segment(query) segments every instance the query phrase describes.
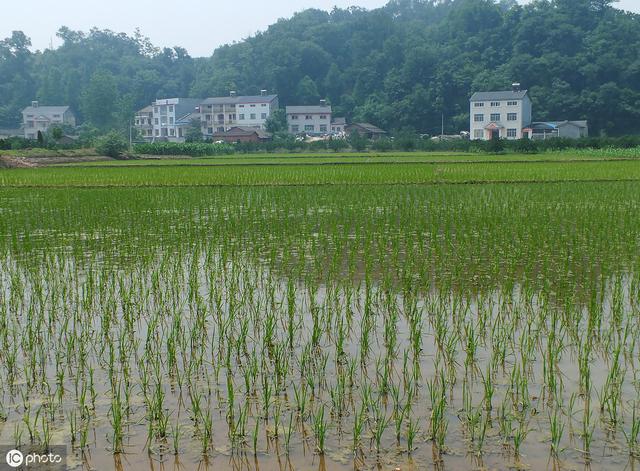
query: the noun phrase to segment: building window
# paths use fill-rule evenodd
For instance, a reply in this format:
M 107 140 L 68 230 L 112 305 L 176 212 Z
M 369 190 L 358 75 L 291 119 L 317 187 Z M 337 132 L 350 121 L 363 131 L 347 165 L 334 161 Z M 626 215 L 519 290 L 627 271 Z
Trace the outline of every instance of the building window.
M 508 113 L 507 116 L 507 120 L 510 121 L 516 121 L 517 119 L 517 113 Z
M 173 117 L 169 117 L 169 124 L 174 124 L 174 119 Z
M 298 118 L 298 115 L 291 115 L 291 119 L 294 120 L 298 120 L 299 116 Z
M 475 102 L 474 105 L 474 107 L 484 107 L 485 105 L 485 103 L 483 102 Z
M 174 110 L 174 109 L 173 105 L 170 105 L 169 108 L 169 112 L 173 112 Z
M 262 113 L 261 115 L 261 119 L 265 120 L 267 119 L 267 115 L 266 113 Z
M 256 114 L 254 113 L 253 113 L 250 115 L 250 119 L 253 120 L 257 119 L 256 118 Z
M 314 129 L 314 125 L 305 125 L 305 131 L 309 131 L 313 132 L 315 128 Z
M 171 136 L 175 136 L 175 129 L 173 128 L 170 129 L 170 134 Z
M 208 135 L 209 134 L 213 134 L 213 128 L 209 127 L 207 130 Z
M 243 120 L 245 119 L 245 115 L 243 114 L 239 114 L 239 120 Z
M 224 128 L 225 127 L 218 127 L 217 130 L 217 132 L 222 133 L 225 131 Z
M 239 108 L 244 108 L 245 106 L 241 104 L 240 103 Z
M 484 120 L 484 115 L 482 114 L 475 114 L 474 117 L 474 122 L 483 122 Z
M 518 102 L 516 101 L 508 101 L 507 104 L 509 106 L 517 106 Z
M 154 106 L 154 111 L 155 113 L 159 113 L 159 108 L 157 105 L 155 108 Z
M 490 120 L 494 122 L 497 122 L 501 120 L 501 115 L 498 113 L 492 113 L 490 117 Z
M 326 133 L 327 131 L 327 126 L 325 125 L 320 125 L 320 132 Z
M 250 107 L 254 108 L 257 106 L 255 104 L 251 104 Z
M 268 105 L 264 103 L 260 106 L 265 107 Z
M 299 131 L 299 126 L 297 125 L 292 125 L 291 128 L 291 132 L 294 133 L 298 133 Z
M 474 138 L 477 139 L 482 139 L 483 137 L 483 130 L 479 129 L 475 129 L 477 130 L 474 130 Z
M 311 120 L 312 118 L 312 116 L 310 115 L 306 115 L 305 118 L 307 120 Z
M 513 138 L 517 137 L 517 129 L 507 129 L 507 137 L 509 138 Z
M 159 119 L 157 118 L 154 119 L 155 125 L 158 125 L 159 123 Z
M 155 130 L 155 135 L 158 136 L 160 135 L 160 130 L 158 129 Z
M 321 115 L 320 118 L 321 120 L 325 120 L 327 119 L 326 115 Z
M 491 107 L 497 107 L 501 106 L 501 102 L 491 102 Z

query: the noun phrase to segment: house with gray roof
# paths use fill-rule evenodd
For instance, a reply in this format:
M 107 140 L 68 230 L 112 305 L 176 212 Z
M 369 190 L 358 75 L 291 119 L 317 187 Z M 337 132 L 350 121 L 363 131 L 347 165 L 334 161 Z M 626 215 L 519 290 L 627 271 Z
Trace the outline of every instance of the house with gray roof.
M 39 133 L 45 134 L 52 126 L 57 125 L 61 126 L 66 125 L 76 127 L 76 118 L 69 106 L 41 106 L 38 101 L 33 101 L 31 105 L 22 110 L 24 138 L 29 139 L 37 139 Z
M 470 99 L 470 140 L 487 140 L 499 138 L 510 139 L 520 139 L 524 136 L 523 129 L 532 123 L 532 104 L 527 90 L 520 90 L 520 83 L 514 83 L 511 91 L 475 92 Z
M 571 121 L 566 120 L 562 121 L 532 122 L 531 125 L 523 130 L 525 137 L 536 140 L 542 140 L 555 137 L 562 138 L 576 139 L 588 137 L 588 124 L 587 120 Z
M 212 138 L 215 133 L 223 133 L 234 127 L 247 127 L 264 130 L 268 119 L 275 110 L 279 108 L 278 96 L 274 94 L 268 94 L 266 90 L 261 90 L 260 95 L 253 95 L 239 96 L 235 91 L 231 91 L 228 97 L 212 97 L 201 101 L 200 106 L 201 129 L 204 136 Z
M 304 133 L 310 135 L 319 135 L 331 133 L 332 113 L 331 105 L 327 105 L 326 100 L 321 100 L 319 105 L 287 106 L 286 111 L 287 126 L 290 134 L 300 134 Z

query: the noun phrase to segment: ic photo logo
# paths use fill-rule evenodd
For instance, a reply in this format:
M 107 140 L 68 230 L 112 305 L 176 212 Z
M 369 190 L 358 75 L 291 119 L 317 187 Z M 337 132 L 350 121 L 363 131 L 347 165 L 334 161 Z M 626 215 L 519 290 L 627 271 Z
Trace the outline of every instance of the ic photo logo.
M 24 461 L 24 455 L 18 450 L 14 449 L 9 451 L 6 455 L 6 463 L 12 468 L 16 468 L 22 465 Z
M 35 470 L 42 466 L 47 467 L 44 469 L 60 469 L 61 466 L 64 466 L 65 447 L 58 447 L 60 452 L 61 453 L 56 453 L 52 450 L 48 453 L 38 453 L 34 452 L 24 453 L 16 449 L 12 449 L 7 452 L 5 456 L 6 464 L 11 468 L 26 468 L 33 467 Z

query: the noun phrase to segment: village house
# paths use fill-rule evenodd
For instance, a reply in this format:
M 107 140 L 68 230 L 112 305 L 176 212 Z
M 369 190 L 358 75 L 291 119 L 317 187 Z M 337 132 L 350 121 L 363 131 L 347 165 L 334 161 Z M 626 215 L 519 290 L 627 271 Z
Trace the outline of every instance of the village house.
M 588 121 L 560 121 L 532 122 L 532 103 L 527 90 L 520 90 L 520 83 L 514 83 L 511 91 L 477 92 L 470 97 L 470 140 L 489 140 L 498 138 L 511 140 L 525 138 L 538 140 L 557 137 L 577 139 L 588 136 Z
M 345 130 L 347 134 L 357 133 L 366 138 L 373 140 L 383 137 L 387 134 L 385 131 L 369 123 L 353 123 L 346 126 Z
M 146 140 L 153 140 L 153 107 L 154 106 L 150 105 L 136 112 L 134 119 L 134 125 L 142 137 Z
M 287 126 L 290 134 L 296 134 L 305 133 L 311 135 L 316 135 L 327 134 L 331 131 L 332 117 L 332 109 L 330 105 L 327 105 L 326 100 L 321 100 L 319 105 L 295 106 L 286 106 L 286 112 Z
M 278 95 L 268 94 L 266 90 L 261 90 L 261 94 L 256 96 L 238 96 L 235 91 L 231 91 L 229 97 L 218 97 L 208 98 L 200 103 L 200 113 L 202 134 L 206 138 L 213 138 L 214 133 L 223 133 L 234 127 L 248 127 L 258 129 L 265 129 L 266 123 L 272 112 L 278 109 Z
M 33 101 L 31 106 L 25 108 L 22 112 L 24 137 L 27 139 L 38 139 L 38 132 L 44 134 L 49 130 L 51 126 L 58 125 L 62 126 L 65 125 L 76 127 L 76 119 L 69 106 L 40 106 L 38 101 Z
M 523 129 L 531 124 L 532 118 L 532 104 L 527 90 L 520 90 L 520 83 L 514 83 L 511 91 L 479 92 L 474 93 L 470 100 L 470 140 L 487 140 L 499 138 L 510 139 L 521 139 L 523 135 Z
M 235 126 L 223 132 L 217 132 L 213 134 L 213 140 L 216 141 L 221 140 L 229 143 L 252 142 L 263 142 L 271 140 L 272 135 L 264 130 L 258 128 L 242 126 Z
M 341 134 L 346 132 L 346 118 L 342 117 L 337 117 L 332 119 L 331 126 L 331 132 L 334 134 Z
M 190 124 L 190 120 L 186 120 L 185 117 L 197 115 L 197 109 L 202 100 L 198 98 L 170 98 L 168 99 L 159 99 L 152 103 L 153 112 L 152 115 L 152 137 L 144 136 L 148 140 L 157 140 L 173 142 L 184 142 L 186 137 L 186 132 Z M 146 130 L 148 134 L 148 124 L 142 124 L 143 114 L 139 125 L 142 132 L 146 129 L 142 128 L 147 126 Z
M 550 138 L 567 138 L 576 139 L 586 137 L 588 136 L 588 122 L 584 120 L 580 121 L 566 121 L 534 122 L 529 126 L 523 130 L 525 137 L 536 140 L 542 140 Z

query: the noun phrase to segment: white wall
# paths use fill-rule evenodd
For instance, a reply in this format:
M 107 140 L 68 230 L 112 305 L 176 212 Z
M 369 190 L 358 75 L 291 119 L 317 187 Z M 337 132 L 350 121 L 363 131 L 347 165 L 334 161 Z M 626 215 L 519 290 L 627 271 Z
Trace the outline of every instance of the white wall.
M 485 140 L 491 139 L 491 133 L 484 128 L 489 124 L 495 121 L 497 125 L 501 127 L 500 132 L 500 137 L 507 139 L 519 139 L 523 137 L 522 128 L 531 123 L 531 103 L 527 96 L 524 100 L 495 100 L 501 105 L 497 106 L 491 106 L 492 101 L 484 101 L 484 106 L 480 107 L 476 107 L 476 102 L 470 102 L 470 140 L 476 140 L 480 139 Z M 475 122 L 475 114 L 482 114 L 484 118 L 483 122 Z M 509 121 L 507 115 L 511 113 L 516 113 L 516 121 Z M 515 129 L 516 133 L 515 137 L 508 137 L 508 129 Z M 500 114 L 500 120 L 494 120 L 491 119 L 491 114 Z M 476 130 L 482 130 L 482 137 L 476 137 Z M 515 101 L 518 105 L 507 105 L 511 101 Z
M 331 132 L 331 121 L 332 113 L 310 113 L 312 114 L 304 113 L 288 113 L 287 116 L 288 131 L 293 134 L 305 132 L 323 133 L 327 133 Z M 313 126 L 313 130 L 306 130 L 304 126 Z M 292 127 L 296 125 L 299 127 L 298 131 L 294 131 Z M 320 126 L 326 125 L 326 130 L 321 131 Z M 307 115 L 311 117 L 311 119 L 306 119 Z M 324 115 L 324 119 L 320 118 Z M 297 120 L 293 117 L 297 117 Z

